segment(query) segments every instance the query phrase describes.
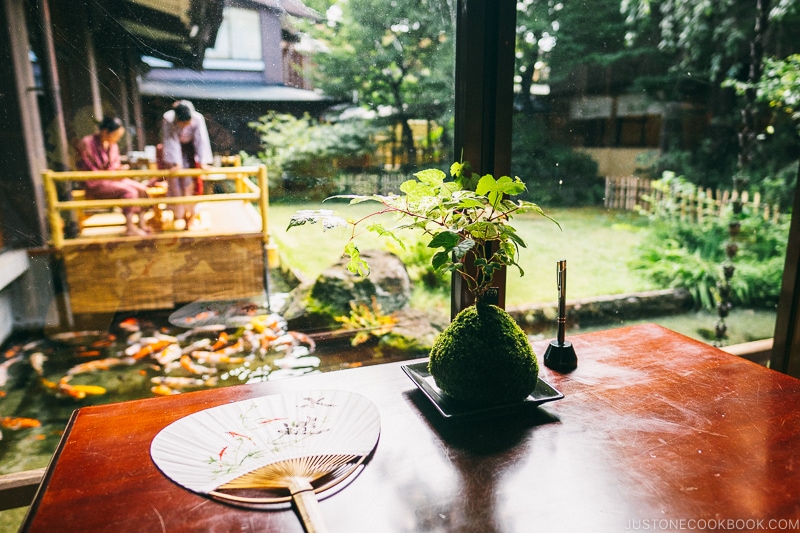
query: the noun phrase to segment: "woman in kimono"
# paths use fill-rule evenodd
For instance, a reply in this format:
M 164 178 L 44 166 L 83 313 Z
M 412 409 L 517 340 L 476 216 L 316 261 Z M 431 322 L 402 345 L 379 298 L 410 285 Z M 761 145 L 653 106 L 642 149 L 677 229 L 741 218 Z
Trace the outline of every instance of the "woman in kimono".
M 180 100 L 174 108 L 164 114 L 162 124 L 163 162 L 167 168 L 174 170 L 185 168 L 205 168 L 213 162 L 213 156 L 204 117 L 199 113 L 195 111 L 191 102 Z M 195 191 L 195 179 L 191 177 L 177 177 L 169 179 L 167 195 L 172 197 L 189 196 L 202 193 L 202 191 Z M 185 220 L 187 230 L 195 216 L 194 204 L 171 204 L 175 220 Z
M 97 132 L 80 140 L 77 147 L 77 158 L 76 165 L 79 170 L 92 171 L 119 170 L 124 168 L 121 162 L 118 143 L 125 133 L 125 129 L 121 120 L 117 118 L 105 117 L 99 124 Z M 120 180 L 103 179 L 93 180 L 85 181 L 86 199 L 131 199 L 147 197 L 146 185 L 130 178 L 124 178 Z M 139 207 L 127 206 L 122 209 L 126 222 L 126 235 L 133 236 L 143 236 L 149 232 L 144 223 L 144 218 Z M 134 222 L 133 213 L 140 213 L 138 220 L 138 228 Z

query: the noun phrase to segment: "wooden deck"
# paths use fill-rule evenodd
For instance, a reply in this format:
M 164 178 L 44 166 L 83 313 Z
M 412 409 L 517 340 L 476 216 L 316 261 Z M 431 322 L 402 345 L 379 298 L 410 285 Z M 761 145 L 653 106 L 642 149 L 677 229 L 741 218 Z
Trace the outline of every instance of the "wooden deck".
M 142 237 L 125 235 L 124 217 L 118 207 L 111 206 L 108 201 L 53 202 L 54 209 L 106 207 L 106 211 L 88 216 L 83 220 L 81 234 L 76 238 L 66 239 L 55 230 L 56 247 L 63 261 L 70 311 L 74 314 L 110 313 L 124 311 L 171 309 L 179 305 L 203 299 L 229 299 L 259 296 L 266 291 L 266 269 L 271 250 L 266 221 L 266 194 L 251 184 L 246 184 L 253 189 L 248 193 L 220 194 L 191 197 L 202 220 L 200 227 L 189 229 L 166 229 Z M 152 207 L 157 200 L 128 200 L 135 205 Z M 266 173 L 262 170 L 259 174 L 260 185 L 266 186 Z M 165 209 L 172 199 L 159 199 L 165 201 L 159 207 Z M 171 219 L 171 213 L 166 211 L 166 220 Z
M 145 237 L 124 236 L 124 217 L 119 213 L 123 226 L 94 226 L 89 218 L 82 237 L 65 241 L 62 250 L 72 312 L 76 314 L 173 308 L 177 305 L 201 299 L 225 299 L 256 296 L 264 292 L 264 259 L 260 217 L 251 205 L 235 201 L 201 205 L 208 223 L 207 228 L 193 231 L 165 231 Z M 93 215 L 108 219 L 110 215 Z

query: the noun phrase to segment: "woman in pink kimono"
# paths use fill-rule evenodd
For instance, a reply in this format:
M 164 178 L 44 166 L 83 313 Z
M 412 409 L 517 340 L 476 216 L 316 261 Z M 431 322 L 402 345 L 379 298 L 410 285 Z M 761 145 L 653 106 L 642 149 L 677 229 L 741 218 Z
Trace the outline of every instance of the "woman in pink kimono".
M 162 126 L 163 161 L 167 168 L 175 170 L 185 168 L 205 168 L 213 162 L 213 155 L 204 117 L 199 113 L 195 111 L 191 102 L 180 100 L 172 110 L 166 112 L 163 117 Z M 168 197 L 187 196 L 203 193 L 195 190 L 195 179 L 191 177 L 178 177 L 169 179 L 168 190 Z M 185 219 L 187 230 L 195 217 L 194 206 L 189 204 L 174 204 L 170 206 L 173 211 L 175 220 Z
M 119 170 L 123 168 L 120 158 L 118 143 L 125 133 L 125 129 L 122 122 L 116 118 L 105 117 L 99 124 L 97 133 L 84 137 L 78 144 L 77 150 L 78 154 L 76 165 L 79 170 L 92 171 Z M 85 181 L 86 199 L 130 199 L 147 197 L 146 185 L 129 178 L 118 180 L 103 179 L 93 180 Z M 138 216 L 138 227 L 134 224 L 133 214 L 141 211 L 139 207 L 124 207 L 123 211 L 126 221 L 126 235 L 133 236 L 141 236 L 149 233 L 144 224 L 144 217 Z

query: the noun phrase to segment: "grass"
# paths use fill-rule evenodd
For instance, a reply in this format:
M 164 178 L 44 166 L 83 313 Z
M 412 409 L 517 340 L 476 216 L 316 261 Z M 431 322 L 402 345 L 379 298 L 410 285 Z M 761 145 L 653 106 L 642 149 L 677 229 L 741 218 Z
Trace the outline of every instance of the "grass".
M 635 256 L 637 245 L 650 235 L 647 220 L 634 214 L 595 208 L 547 209 L 547 214 L 559 221 L 562 229 L 542 217 L 527 215 L 515 219 L 515 224 L 528 246 L 522 253 L 520 263 L 526 275 L 520 276 L 514 268 L 508 272 L 507 307 L 516 307 L 539 302 L 555 302 L 557 295 L 555 267 L 558 260 L 566 259 L 568 263 L 567 298 L 571 300 L 659 289 L 627 266 Z M 326 232 L 315 226 L 294 228 L 287 233 L 286 228 L 293 213 L 299 209 L 329 208 L 348 218 L 359 218 L 373 211 L 369 205 L 325 204 L 278 204 L 270 206 L 270 221 L 273 235 L 285 259 L 305 276 L 312 278 L 339 259 L 350 230 L 339 229 Z M 728 319 L 729 335 L 726 345 L 771 337 L 774 329 L 775 311 L 756 311 L 745 309 L 736 309 Z M 711 342 L 717 316 L 712 312 L 697 312 L 672 317 L 652 318 L 643 321 L 658 323 L 697 339 Z M 449 287 L 439 293 L 417 289 L 412 299 L 412 306 L 423 309 L 436 309 L 449 314 Z M 358 238 L 359 249 L 381 249 L 385 246 L 380 238 L 368 233 Z M 624 325 L 616 323 L 605 325 L 602 329 Z M 626 326 L 637 322 L 628 321 Z
M 611 211 L 600 208 L 553 209 L 546 212 L 560 223 L 562 229 L 543 217 L 534 215 L 524 215 L 514 219 L 515 227 L 529 246 L 521 253 L 520 264 L 525 274 L 521 277 L 516 269 L 510 269 L 508 275 L 507 306 L 514 307 L 530 303 L 555 301 L 557 297 L 556 280 L 556 261 L 566 258 L 568 266 L 567 298 L 572 300 L 604 295 L 620 294 L 656 288 L 628 268 L 628 263 L 635 255 L 635 248 L 648 234 L 646 221 L 635 214 Z M 271 233 L 286 261 L 305 276 L 312 278 L 337 261 L 350 236 L 350 229 L 338 228 L 327 232 L 316 226 L 299 227 L 287 232 L 288 223 L 293 213 L 299 209 L 330 208 L 347 218 L 357 219 L 371 213 L 377 204 L 366 203 L 351 206 L 343 203 L 321 204 L 271 204 L 269 213 Z M 361 250 L 384 249 L 384 240 L 368 232 L 358 237 L 357 244 Z M 408 233 L 408 239 L 415 239 L 414 233 Z M 383 222 L 392 220 L 387 215 Z

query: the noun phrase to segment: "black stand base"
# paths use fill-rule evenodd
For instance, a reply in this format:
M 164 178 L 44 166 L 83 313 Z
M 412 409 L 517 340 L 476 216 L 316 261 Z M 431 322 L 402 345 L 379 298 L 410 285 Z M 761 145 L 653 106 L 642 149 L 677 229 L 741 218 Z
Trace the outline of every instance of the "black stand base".
M 544 363 L 547 367 L 560 372 L 568 372 L 574 370 L 577 366 L 577 357 L 574 349 L 570 342 L 559 343 L 555 340 L 552 340 L 544 355 Z

